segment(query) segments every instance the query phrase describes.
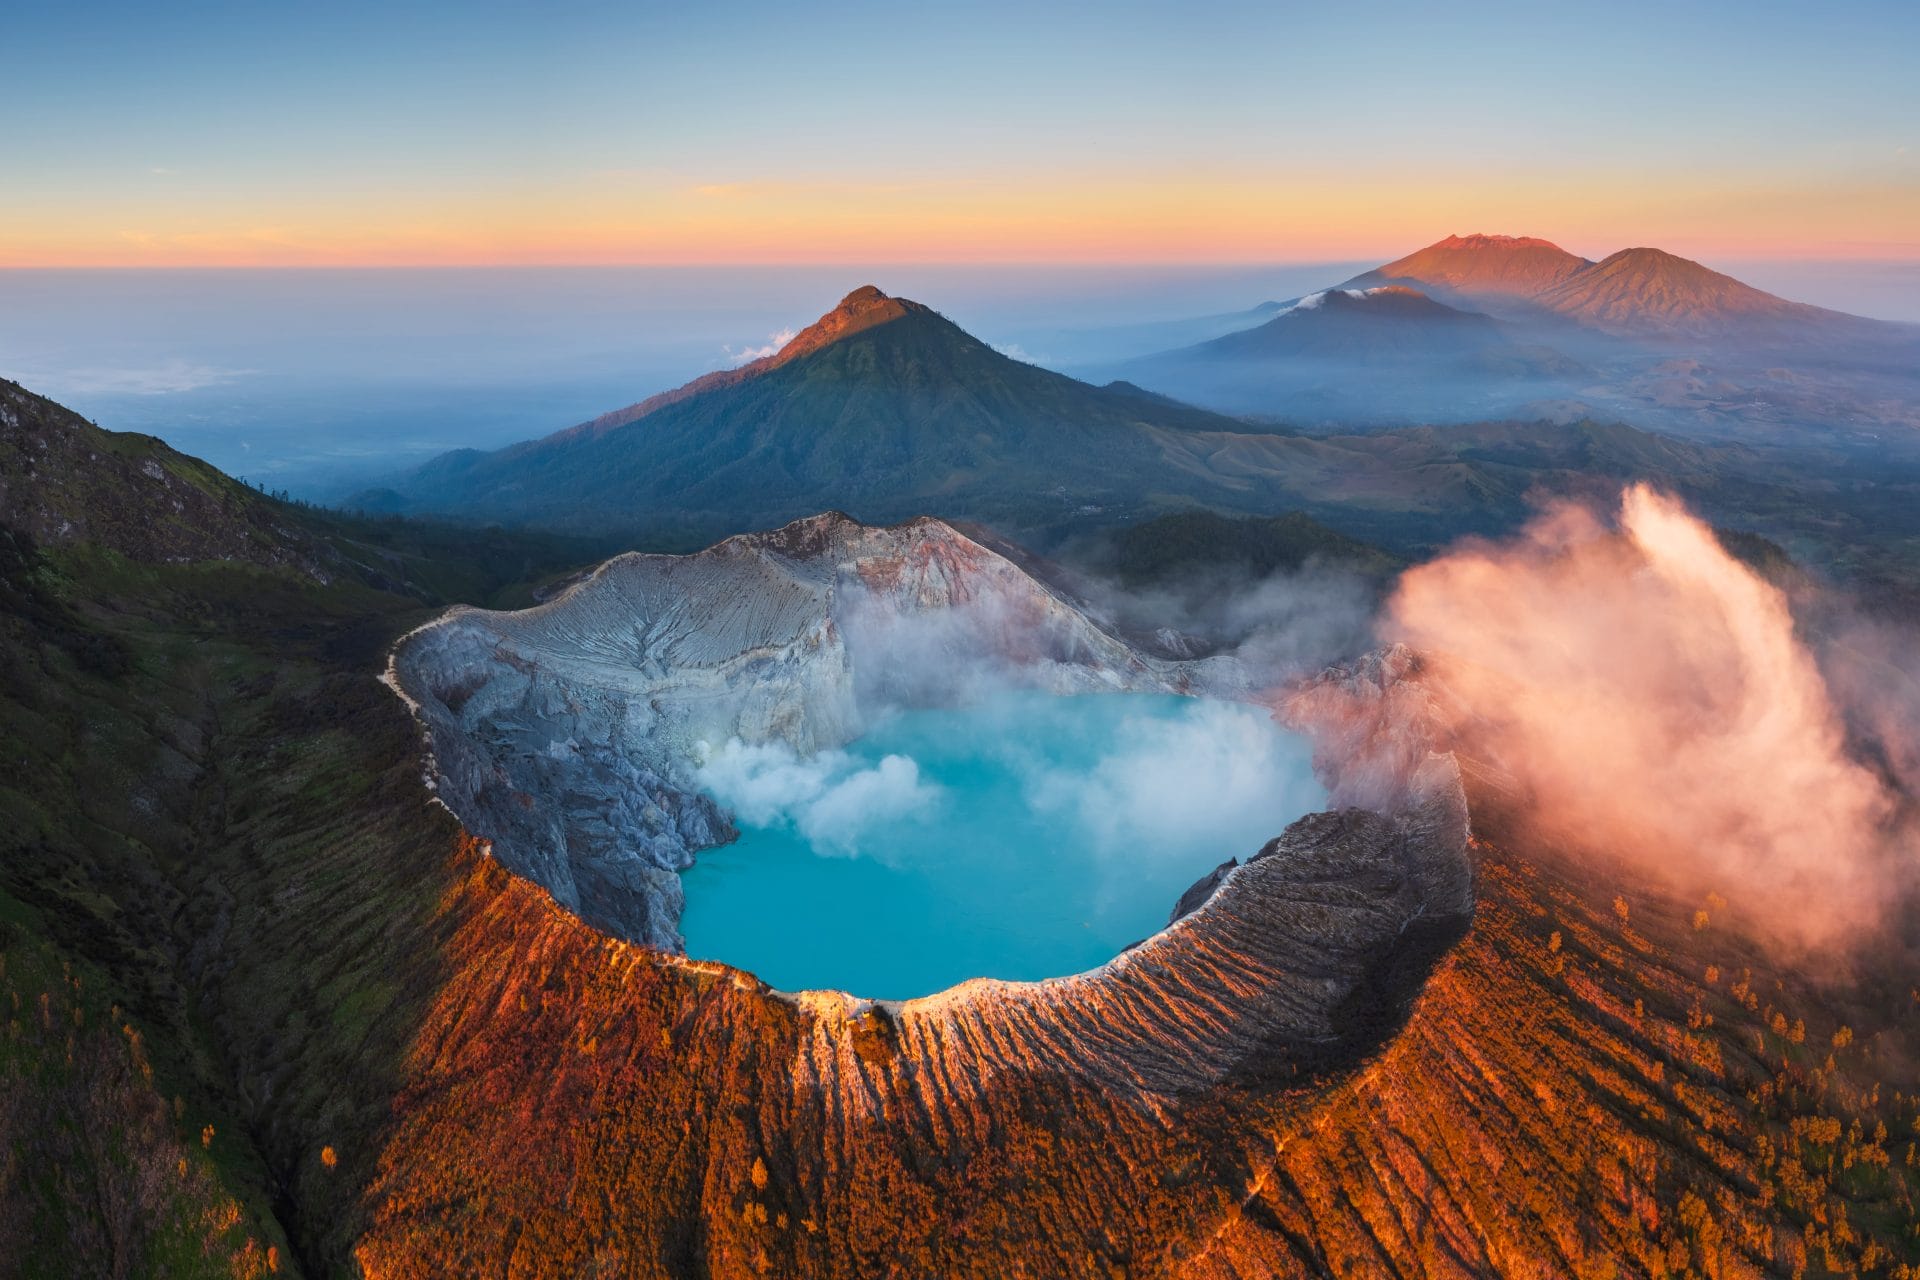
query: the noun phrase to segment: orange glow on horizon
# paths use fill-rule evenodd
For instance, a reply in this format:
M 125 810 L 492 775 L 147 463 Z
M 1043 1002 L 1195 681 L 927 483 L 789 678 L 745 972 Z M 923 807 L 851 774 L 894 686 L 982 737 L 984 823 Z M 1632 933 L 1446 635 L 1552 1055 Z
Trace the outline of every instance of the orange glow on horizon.
M 837 182 L 742 182 L 660 186 L 610 173 L 541 194 L 439 193 L 379 202 L 342 197 L 205 212 L 202 203 L 127 205 L 57 219 L 0 211 L 0 267 L 312 267 L 910 263 L 1235 263 L 1260 261 L 1385 260 L 1458 231 L 1540 235 L 1590 257 L 1645 243 L 1700 258 L 1920 259 L 1920 186 L 1689 190 L 1642 177 L 1570 185 L 1541 179 L 1478 183 L 1412 177 L 1372 182 L 1230 180 L 964 181 L 878 185 Z

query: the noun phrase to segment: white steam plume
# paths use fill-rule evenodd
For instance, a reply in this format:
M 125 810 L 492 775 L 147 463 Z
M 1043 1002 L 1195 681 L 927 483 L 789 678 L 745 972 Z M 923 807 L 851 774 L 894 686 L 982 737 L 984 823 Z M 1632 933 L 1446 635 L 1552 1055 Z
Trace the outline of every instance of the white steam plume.
M 1541 828 L 1567 842 L 1634 859 L 1648 874 L 1700 884 L 1771 920 L 1783 937 L 1816 947 L 1875 925 L 1892 877 L 1904 874 L 1912 851 L 1892 825 L 1897 799 L 1887 780 L 1850 753 L 1843 710 L 1814 656 L 1798 637 L 1786 596 L 1724 550 L 1711 530 L 1674 500 L 1637 485 L 1625 491 L 1615 526 L 1577 505 L 1558 506 L 1508 543 L 1472 543 L 1406 573 L 1389 605 L 1387 630 L 1430 653 L 1447 688 L 1467 709 L 1460 728 L 1469 750 L 1485 753 L 1526 784 Z

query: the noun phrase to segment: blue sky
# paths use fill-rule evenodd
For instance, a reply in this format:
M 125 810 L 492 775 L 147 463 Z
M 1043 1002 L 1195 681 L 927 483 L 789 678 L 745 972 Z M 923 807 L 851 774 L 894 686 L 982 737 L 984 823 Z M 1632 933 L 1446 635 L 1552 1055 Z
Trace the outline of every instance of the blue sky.
M 0 263 L 696 260 L 863 257 L 1248 259 L 1381 254 L 1474 229 L 1542 234 L 1591 253 L 1663 236 L 1682 251 L 1920 257 L 1920 4 L 1319 5 L 1237 4 L 927 7 L 850 3 L 816 14 L 792 5 L 70 5 L 29 7 L 8 17 L 9 75 L 0 82 L 0 161 L 14 188 L 0 215 Z

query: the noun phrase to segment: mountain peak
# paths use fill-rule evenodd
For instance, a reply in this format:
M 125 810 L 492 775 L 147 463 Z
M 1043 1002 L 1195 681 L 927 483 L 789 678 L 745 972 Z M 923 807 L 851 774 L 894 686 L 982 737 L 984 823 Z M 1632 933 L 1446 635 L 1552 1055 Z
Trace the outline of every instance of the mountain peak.
M 787 340 L 777 351 L 733 368 L 716 371 L 556 434 L 560 438 L 599 434 L 630 424 L 662 408 L 702 393 L 748 381 L 863 331 L 918 313 L 931 314 L 930 309 L 918 303 L 888 295 L 870 283 L 852 290 L 834 308 Z
M 1319 306 L 1360 310 L 1381 314 L 1420 315 L 1463 314 L 1435 300 L 1428 294 L 1409 285 L 1381 285 L 1366 289 L 1336 289 L 1312 296 L 1321 299 Z
M 1593 265 L 1591 271 L 1596 275 L 1602 272 L 1625 272 L 1656 273 L 1670 277 L 1722 282 L 1758 296 L 1771 297 L 1701 263 L 1655 247 L 1643 246 L 1624 249 L 1609 255 Z
M 1269 370 L 1268 378 L 1301 376 L 1298 372 L 1272 373 L 1272 367 L 1298 361 L 1317 364 L 1322 371 L 1366 365 L 1376 371 L 1428 368 L 1474 355 L 1503 342 L 1494 322 L 1484 314 L 1453 308 L 1414 288 L 1399 284 L 1363 288 L 1336 288 L 1304 296 L 1266 323 L 1140 363 L 1141 378 L 1177 393 L 1195 360 L 1215 370 L 1223 365 Z M 1216 401 L 1246 411 L 1256 400 Z
M 1655 248 L 1642 246 L 1618 251 L 1541 294 L 1538 301 L 1552 309 L 1600 327 L 1625 331 L 1649 328 L 1687 332 L 1704 332 L 1735 324 L 1818 315 L 1817 309 L 1791 303 L 1686 258 Z
M 1455 234 L 1352 280 L 1349 285 L 1407 284 L 1444 293 L 1534 295 L 1557 284 L 1591 264 L 1545 239 L 1475 233 L 1463 236 Z
M 894 301 L 875 285 L 868 284 L 856 288 L 848 293 L 835 308 L 835 312 L 861 309 Z
M 1629 263 L 1656 266 L 1666 269 L 1687 269 L 1699 272 L 1710 272 L 1710 269 L 1697 262 L 1652 246 L 1639 246 L 1619 250 L 1603 259 L 1598 265 Z
M 928 310 L 920 304 L 887 295 L 877 287 L 869 284 L 857 288 L 846 295 L 837 306 L 797 334 L 776 353 L 742 367 L 738 372 L 764 372 L 816 351 L 861 331 L 902 318 L 914 312 Z
M 1480 318 L 1477 313 L 1465 312 L 1440 302 L 1421 290 L 1401 284 L 1356 288 L 1335 288 L 1307 295 L 1282 310 L 1269 324 L 1290 318 L 1319 313 L 1324 316 L 1348 313 L 1356 315 L 1394 319 L 1409 318 L 1456 318 L 1468 316 Z
M 1484 250 L 1541 249 L 1565 252 L 1561 247 L 1550 241 L 1535 237 L 1480 233 L 1472 233 L 1465 236 L 1453 234 L 1430 246 L 1429 250 L 1442 248 Z

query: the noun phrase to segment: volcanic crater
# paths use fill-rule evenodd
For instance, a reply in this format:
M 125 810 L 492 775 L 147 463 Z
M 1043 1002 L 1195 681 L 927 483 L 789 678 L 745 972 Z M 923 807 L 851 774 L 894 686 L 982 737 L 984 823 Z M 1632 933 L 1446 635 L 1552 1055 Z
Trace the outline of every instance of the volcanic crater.
M 885 1091 L 923 1089 L 929 1113 L 1006 1073 L 1055 1075 L 1135 1099 L 1186 1097 L 1228 1085 L 1281 1086 L 1355 1062 L 1398 1024 L 1434 960 L 1464 931 L 1472 910 L 1466 803 L 1457 762 L 1437 744 L 1416 656 L 1398 647 L 1273 691 L 1232 655 L 1177 661 L 1144 651 L 1061 590 L 933 518 L 877 528 L 832 512 L 683 556 L 627 554 L 607 562 L 550 603 L 511 613 L 458 608 L 406 636 L 393 650 L 387 678 L 428 731 L 430 787 L 503 864 L 605 934 L 645 948 L 646 962 L 706 969 L 802 1019 L 793 1080 L 839 1098 L 833 1109 L 872 1110 L 875 1074 L 891 1077 Z M 1258 704 L 1314 743 L 1314 764 L 1334 807 L 1305 817 L 1203 877 L 1173 904 L 1167 926 L 1088 972 L 1027 983 L 979 977 L 925 998 L 883 1002 L 840 991 L 782 992 L 735 968 L 686 959 L 678 926 L 685 901 L 679 872 L 736 833 L 731 816 L 690 781 L 689 762 L 708 742 L 778 743 L 802 756 L 853 742 L 880 705 L 941 706 L 1008 685 L 1049 694 L 1172 693 Z

